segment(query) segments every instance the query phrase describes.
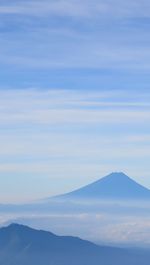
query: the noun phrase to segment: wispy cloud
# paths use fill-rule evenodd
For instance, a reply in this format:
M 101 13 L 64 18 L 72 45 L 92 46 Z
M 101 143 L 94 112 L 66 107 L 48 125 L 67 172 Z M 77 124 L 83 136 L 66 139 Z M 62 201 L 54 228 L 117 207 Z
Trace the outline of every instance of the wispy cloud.
M 126 2 L 117 0 L 101 2 L 97 1 L 73 1 L 75 0 L 49 1 L 45 0 L 41 2 L 32 0 L 33 1 L 16 1 L 10 4 L 10 1 L 0 5 L 0 13 L 2 16 L 0 27 L 1 34 L 3 35 L 1 46 L 2 51 L 0 60 L 3 65 L 22 67 L 28 69 L 50 69 L 54 68 L 59 69 L 70 68 L 90 68 L 107 69 L 115 71 L 121 69 L 128 72 L 132 70 L 133 72 L 140 71 L 147 73 L 150 67 L 149 60 L 150 55 L 149 50 L 149 38 L 146 29 L 142 27 L 137 29 L 137 25 L 134 25 L 133 21 L 137 22 L 149 18 L 149 2 L 144 0 L 144 4 L 139 1 Z M 147 21 L 141 23 L 147 24 Z
M 105 244 L 109 245 L 111 244 L 121 246 L 119 245 L 143 247 L 150 245 L 149 235 L 150 231 L 149 217 L 143 217 L 142 220 L 140 216 L 131 216 L 127 214 L 126 217 L 118 214 L 114 215 L 101 213 L 97 214 L 55 214 L 51 213 L 51 214 L 44 215 L 34 214 L 31 217 L 27 214 L 23 214 L 22 217 L 18 215 L 14 216 L 9 215 L 7 216 L 3 216 L 0 221 L 1 224 L 7 223 L 16 222 L 27 225 L 37 229 L 42 229 L 50 231 L 56 234 L 63 235 L 70 234 L 68 235 L 78 236 L 84 239 L 89 240 L 101 244 Z M 76 226 L 71 225 L 76 222 Z
M 5 14 L 18 14 L 25 15 L 40 16 L 51 15 L 68 16 L 83 17 L 89 15 L 90 8 L 88 6 L 85 2 L 83 3 L 76 1 L 73 0 L 69 1 L 64 0 L 60 1 L 50 1 L 44 0 L 43 2 L 39 1 L 35 1 L 33 0 L 31 1 L 22 1 L 10 3 L 6 5 L 1 5 L 0 8 L 0 13 Z
M 36 124 L 44 124 L 48 125 L 53 124 L 85 124 L 94 124 L 98 123 L 111 124 L 117 123 L 130 124 L 128 123 L 142 124 L 149 121 L 150 117 L 150 106 L 147 100 L 143 103 L 134 101 L 133 102 L 129 99 L 118 98 L 118 102 L 111 98 L 106 99 L 108 92 L 105 94 L 100 92 L 98 96 L 97 92 L 96 95 L 92 94 L 90 98 L 95 98 L 95 101 L 92 100 L 88 101 L 87 95 L 83 96 L 83 94 L 78 93 L 69 91 L 57 90 L 51 90 L 43 92 L 37 90 L 23 91 L 13 91 L 14 92 L 8 91 L 4 92 L 0 90 L 1 96 L 1 105 L 0 120 L 1 124 L 23 124 L 25 123 L 29 125 Z M 100 99 L 96 100 L 97 95 Z
M 112 170 L 123 170 L 135 176 L 145 184 L 149 186 L 149 142 L 150 102 L 149 85 L 150 54 L 149 47 L 149 32 L 150 6 L 148 1 L 121 1 L 117 0 L 109 1 L 81 1 L 69 0 L 47 1 L 24 0 L 10 1 L 6 0 L 0 2 L 0 48 L 1 52 L 0 63 L 1 72 L 0 103 L 0 156 L 1 160 L 0 171 L 2 183 L 7 184 L 4 175 L 13 178 L 24 170 L 24 175 L 32 174 L 36 177 L 38 170 L 41 184 L 43 176 L 64 180 L 65 189 L 73 188 L 91 181 L 94 175 L 95 179 Z M 46 189 L 46 194 L 53 192 L 62 192 L 62 185 L 58 183 L 59 187 Z M 33 89 L 32 87 L 41 87 L 41 89 Z M 30 89 L 19 90 L 23 87 Z M 12 88 L 6 91 L 6 87 Z
M 6 186 L 8 178 L 12 179 L 25 179 L 25 176 L 33 176 L 35 180 L 38 176 L 38 183 L 35 185 L 43 185 L 44 189 L 33 195 L 33 198 L 49 196 L 74 189 L 102 176 L 111 171 L 125 171 L 145 185 L 149 186 L 149 171 L 150 141 L 148 132 L 150 119 L 149 92 L 136 93 L 133 91 L 129 94 L 124 91 L 94 91 L 50 89 L 46 90 L 32 88 L 25 90 L 1 90 L 0 93 L 0 156 L 1 160 L 0 167 L 0 177 L 2 181 L 1 186 Z M 17 180 L 19 186 L 20 196 L 23 188 L 29 184 L 27 180 L 22 187 Z M 11 194 L 16 193 L 17 186 Z M 50 187 L 53 181 L 55 188 Z M 7 194 L 2 198 L 5 202 Z M 43 177 L 46 188 L 43 184 Z M 63 186 L 60 184 L 64 182 Z
M 0 13 L 16 14 L 37 15 L 39 16 L 47 14 L 51 14 L 63 16 L 65 15 L 79 17 L 87 17 L 96 15 L 110 15 L 116 18 L 116 16 L 121 18 L 122 16 L 127 17 L 140 17 L 144 16 L 145 17 L 149 16 L 149 10 L 150 6 L 148 1 L 144 1 L 144 3 L 139 0 L 135 2 L 126 1 L 126 2 L 116 0 L 114 1 L 107 1 L 103 2 L 103 1 L 99 2 L 95 0 L 93 1 L 85 1 L 85 0 L 81 2 L 72 0 L 68 1 L 69 0 L 49 1 L 45 0 L 42 2 L 33 0 L 31 1 L 15 1 L 12 3 L 6 1 L 6 4 L 2 4 L 0 9 Z

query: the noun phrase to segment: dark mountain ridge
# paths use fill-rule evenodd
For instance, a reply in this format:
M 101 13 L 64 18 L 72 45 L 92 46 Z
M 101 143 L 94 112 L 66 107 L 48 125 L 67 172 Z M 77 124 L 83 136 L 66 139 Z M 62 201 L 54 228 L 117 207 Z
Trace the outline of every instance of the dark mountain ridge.
M 116 248 L 108 247 L 101 247 L 87 241 L 83 240 L 79 238 L 67 236 L 57 236 L 49 232 L 41 231 L 36 230 L 25 226 L 16 224 L 11 225 L 0 229 L 0 264 L 5 265 L 44 265 L 101 265 L 99 264 L 106 265 L 147 265 L 149 264 L 148 260 L 149 254 L 144 252 L 138 254 L 138 251 L 134 251 Z

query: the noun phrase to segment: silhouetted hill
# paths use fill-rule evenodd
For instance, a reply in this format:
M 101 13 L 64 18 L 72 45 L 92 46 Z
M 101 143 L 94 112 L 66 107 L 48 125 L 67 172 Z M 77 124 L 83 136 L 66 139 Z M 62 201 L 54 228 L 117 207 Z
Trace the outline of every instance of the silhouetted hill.
M 137 183 L 133 180 L 123 173 L 111 173 L 111 174 L 95 182 L 84 187 L 69 193 L 59 196 L 57 197 L 59 198 L 82 199 L 87 199 L 85 200 L 92 199 L 111 199 L 118 200 L 122 199 L 131 200 L 129 199 L 136 200 L 141 200 L 150 199 L 150 190 Z
M 16 224 L 13 224 L 9 226 L 0 229 L 0 264 L 3 265 L 121 265 L 148 265 L 149 263 L 148 255 L 144 253 L 139 254 L 134 251 L 120 249 L 108 247 L 101 247 L 87 241 L 82 240 L 78 238 L 66 236 L 57 236 L 49 232 L 35 230 L 25 226 Z

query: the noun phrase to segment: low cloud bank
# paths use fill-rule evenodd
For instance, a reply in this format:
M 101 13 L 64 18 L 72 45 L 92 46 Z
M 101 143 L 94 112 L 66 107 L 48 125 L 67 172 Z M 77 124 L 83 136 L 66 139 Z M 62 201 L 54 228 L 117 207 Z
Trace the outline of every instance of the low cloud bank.
M 84 207 L 85 211 L 83 211 L 83 205 L 80 205 L 78 212 L 76 204 L 71 212 L 71 205 L 66 210 L 59 211 L 60 207 L 59 206 L 56 212 L 52 211 L 52 206 L 50 212 L 36 212 L 25 212 L 19 213 L 19 212 L 8 214 L 10 213 L 0 213 L 0 222 L 1 226 L 14 222 L 23 224 L 39 229 L 47 230 L 60 235 L 69 235 L 78 236 L 85 239 L 95 242 L 99 244 L 113 245 L 126 246 L 135 246 L 150 247 L 150 213 L 148 204 L 138 204 L 133 205 L 129 203 L 124 204 L 124 205 L 120 203 L 116 204 L 97 204 L 92 211 L 92 205 Z M 75 207 L 76 206 L 76 211 L 72 212 Z

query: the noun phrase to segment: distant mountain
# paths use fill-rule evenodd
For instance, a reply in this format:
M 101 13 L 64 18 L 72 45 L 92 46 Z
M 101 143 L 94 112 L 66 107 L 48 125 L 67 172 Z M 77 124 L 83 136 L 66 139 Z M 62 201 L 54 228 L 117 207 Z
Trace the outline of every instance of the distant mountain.
M 150 190 L 137 183 L 133 180 L 123 173 L 119 173 L 112 173 L 109 175 L 93 183 L 69 193 L 59 196 L 58 197 L 58 198 L 69 199 L 86 199 L 86 200 L 96 199 L 113 200 L 111 199 L 118 200 L 125 200 L 123 199 L 130 200 L 141 200 L 150 199 Z
M 145 253 L 138 251 L 134 251 L 108 247 L 101 247 L 87 241 L 82 240 L 78 238 L 66 236 L 57 236 L 49 232 L 35 230 L 25 226 L 16 224 L 13 224 L 9 226 L 0 229 L 0 264 L 3 265 L 115 265 L 149 265 L 149 258 L 150 256 L 147 252 Z

